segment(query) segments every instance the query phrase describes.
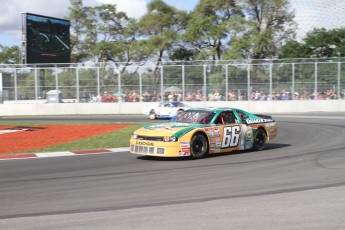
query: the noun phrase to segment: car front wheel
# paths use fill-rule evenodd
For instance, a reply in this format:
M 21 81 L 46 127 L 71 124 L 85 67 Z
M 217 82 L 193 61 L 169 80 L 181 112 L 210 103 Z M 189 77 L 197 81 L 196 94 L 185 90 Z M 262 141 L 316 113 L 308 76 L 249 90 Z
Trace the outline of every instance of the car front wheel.
M 197 133 L 192 137 L 190 145 L 191 157 L 194 159 L 199 159 L 205 157 L 208 153 L 208 142 L 205 136 L 199 133 Z
M 156 114 L 154 110 L 152 109 L 149 114 L 149 118 L 153 120 L 156 119 Z

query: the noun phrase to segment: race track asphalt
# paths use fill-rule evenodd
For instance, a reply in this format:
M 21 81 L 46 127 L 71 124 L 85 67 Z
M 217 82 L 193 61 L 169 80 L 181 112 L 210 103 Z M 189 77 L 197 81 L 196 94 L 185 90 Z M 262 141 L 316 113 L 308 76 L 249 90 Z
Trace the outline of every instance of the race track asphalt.
M 164 229 L 344 229 L 343 216 L 345 212 L 345 150 L 345 113 L 312 113 L 306 114 L 273 115 L 279 126 L 279 136 L 262 152 L 242 152 L 220 155 L 199 160 L 171 159 L 156 159 L 133 156 L 126 151 L 107 154 L 0 161 L 0 229 Z

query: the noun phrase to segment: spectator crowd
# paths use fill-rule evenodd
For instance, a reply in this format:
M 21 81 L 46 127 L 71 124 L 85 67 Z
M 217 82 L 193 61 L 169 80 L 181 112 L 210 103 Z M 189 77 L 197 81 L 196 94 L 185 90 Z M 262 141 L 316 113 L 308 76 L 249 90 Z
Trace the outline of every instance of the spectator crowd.
M 303 89 L 302 91 L 289 92 L 284 88 L 271 94 L 260 90 L 252 91 L 248 98 L 247 94 L 240 90 L 229 90 L 227 95 L 222 95 L 218 89 L 203 96 L 202 90 L 186 91 L 183 98 L 182 91 L 167 92 L 162 95 L 159 91 L 144 91 L 142 95 L 139 95 L 136 90 L 132 90 L 121 94 L 122 95 L 113 94 L 105 91 L 102 96 L 98 95 L 99 96 L 92 95 L 90 98 L 90 102 L 114 103 L 115 102 L 149 102 L 170 101 L 219 101 L 245 101 L 249 100 L 254 101 L 283 100 L 326 100 L 345 99 L 345 88 L 341 90 L 339 99 L 335 90 L 331 88 L 321 92 L 314 90 Z

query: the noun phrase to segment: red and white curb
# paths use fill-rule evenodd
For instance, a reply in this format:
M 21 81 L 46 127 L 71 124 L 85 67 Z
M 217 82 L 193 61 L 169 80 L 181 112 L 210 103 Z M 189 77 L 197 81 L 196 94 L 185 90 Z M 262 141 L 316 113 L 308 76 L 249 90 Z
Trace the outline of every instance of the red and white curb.
M 58 157 L 67 156 L 88 155 L 90 155 L 110 153 L 124 152 L 129 151 L 129 147 L 124 147 L 122 148 L 113 148 L 105 149 L 85 150 L 68 151 L 54 152 L 38 153 L 16 154 L 11 154 L 1 155 L 0 153 L 0 160 L 10 160 L 17 159 L 38 158 Z

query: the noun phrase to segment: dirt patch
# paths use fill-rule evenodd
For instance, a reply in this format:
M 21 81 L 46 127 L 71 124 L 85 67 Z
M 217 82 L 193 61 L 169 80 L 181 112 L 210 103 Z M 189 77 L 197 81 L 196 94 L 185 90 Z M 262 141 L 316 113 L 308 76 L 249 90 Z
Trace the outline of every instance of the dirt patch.
M 124 128 L 131 126 L 127 124 L 91 124 L 89 125 L 48 125 L 26 126 L 0 126 L 0 154 L 12 153 L 13 152 L 25 151 L 52 146 L 65 143 L 102 134 Z

